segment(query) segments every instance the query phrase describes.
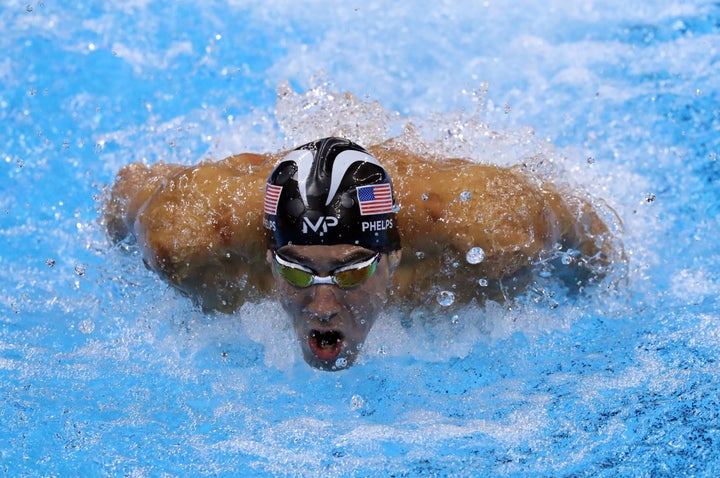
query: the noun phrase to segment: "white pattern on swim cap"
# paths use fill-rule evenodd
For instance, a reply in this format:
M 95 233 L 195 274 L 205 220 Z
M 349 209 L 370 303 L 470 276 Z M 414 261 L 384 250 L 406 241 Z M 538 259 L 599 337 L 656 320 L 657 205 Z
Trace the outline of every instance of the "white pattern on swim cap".
M 314 156 L 313 152 L 306 149 L 292 151 L 277 165 L 287 162 L 295 162 L 297 166 L 297 176 L 298 188 L 303 202 L 306 206 L 308 205 L 306 185 L 312 167 Z
M 345 174 L 350 166 L 356 162 L 368 162 L 376 165 L 381 168 L 383 168 L 378 161 L 372 156 L 366 153 L 354 150 L 346 150 L 341 152 L 337 155 L 333 164 L 331 180 L 329 191 L 326 201 L 326 206 L 329 205 L 332 199 L 335 195 Z
M 350 166 L 356 162 L 366 162 L 374 164 L 381 168 L 383 167 L 372 155 L 360 151 L 352 150 L 346 150 L 341 152 L 337 155 L 333 164 L 331 180 L 329 191 L 325 205 L 329 205 L 332 199 L 335 195 L 345 174 Z M 308 149 L 293 150 L 277 165 L 287 162 L 295 162 L 297 166 L 297 179 L 299 191 L 304 204 L 308 206 L 307 193 L 307 179 L 309 178 L 314 159 L 314 152 Z

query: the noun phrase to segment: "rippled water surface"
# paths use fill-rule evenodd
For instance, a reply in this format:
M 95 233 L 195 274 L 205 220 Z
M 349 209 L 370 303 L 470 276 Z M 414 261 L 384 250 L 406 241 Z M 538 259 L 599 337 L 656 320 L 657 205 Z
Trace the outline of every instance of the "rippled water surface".
M 717 476 L 720 471 L 720 346 L 718 218 L 720 214 L 720 5 L 705 1 L 449 2 L 295 2 L 272 0 L 259 6 L 240 1 L 0 2 L 0 270 L 0 473 L 10 476 L 126 475 L 489 476 Z M 497 164 L 529 162 L 547 169 L 555 181 L 588 195 L 604 210 L 615 209 L 628 260 L 626 283 L 577 298 L 551 288 L 512 306 L 470 306 L 430 316 L 389 309 L 373 329 L 360 364 L 340 373 L 320 372 L 306 367 L 281 309 L 273 300 L 246 305 L 235 316 L 202 314 L 143 268 L 134 247 L 110 247 L 99 224 L 98 200 L 118 169 L 131 161 L 192 163 L 244 151 L 276 151 L 331 132 L 346 134 L 367 145 L 410 130 L 437 151 Z

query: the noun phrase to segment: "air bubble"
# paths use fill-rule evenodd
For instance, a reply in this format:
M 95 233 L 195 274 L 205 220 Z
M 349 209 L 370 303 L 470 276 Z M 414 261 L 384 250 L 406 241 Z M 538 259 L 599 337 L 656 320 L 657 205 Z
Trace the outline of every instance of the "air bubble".
M 348 359 L 340 357 L 342 358 L 338 358 L 335 363 L 335 367 L 339 369 L 347 367 L 347 360 Z
M 462 202 L 466 202 L 470 200 L 472 196 L 471 192 L 466 190 L 463 190 L 460 195 L 460 199 Z
M 466 261 L 470 264 L 478 264 L 482 262 L 485 258 L 485 253 L 483 249 L 479 247 L 472 247 L 466 254 Z
M 45 260 L 45 262 L 48 267 L 52 268 L 54 267 L 56 263 L 55 259 L 49 258 Z
M 562 264 L 567 265 L 569 265 L 573 263 L 581 255 L 579 251 L 573 249 L 569 249 L 563 254 L 562 255 L 561 260 Z
M 429 199 L 429 198 L 428 194 L 424 193 L 423 193 L 421 197 L 422 200 L 425 201 Z
M 450 291 L 443 290 L 437 295 L 436 299 L 439 304 L 444 307 L 447 307 L 453 304 L 455 300 L 455 294 Z
M 488 286 L 488 282 L 487 279 L 483 278 L 482 278 L 478 280 L 478 284 L 482 287 L 486 287 Z
M 85 275 L 86 271 L 86 269 L 84 265 L 82 264 L 77 264 L 74 269 L 76 274 L 81 277 Z
M 459 316 L 457 315 L 453 315 L 451 319 L 451 323 L 454 324 L 454 325 L 459 323 Z

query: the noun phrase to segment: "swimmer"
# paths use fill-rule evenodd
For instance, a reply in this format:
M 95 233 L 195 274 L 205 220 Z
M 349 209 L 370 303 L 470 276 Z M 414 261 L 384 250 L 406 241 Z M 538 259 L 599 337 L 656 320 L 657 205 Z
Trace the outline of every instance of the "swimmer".
M 346 139 L 324 138 L 279 155 L 239 154 L 220 161 L 188 166 L 160 163 L 149 166 L 133 163 L 120 170 L 103 209 L 108 234 L 114 242 L 135 241 L 141 250 L 144 264 L 205 310 L 234 311 L 246 301 L 263 299 L 274 293 L 291 319 L 306 363 L 324 370 L 338 370 L 354 363 L 373 324 L 388 300 L 409 307 L 441 307 L 435 299 L 442 292 L 447 300 L 442 305 L 506 300 L 524 291 L 531 282 L 533 267 L 555 268 L 570 288 L 577 290 L 602 277 L 621 254 L 607 226 L 587 201 L 562 196 L 554 186 L 542 183 L 519 167 L 505 168 L 462 160 L 418 156 L 392 140 L 366 149 Z

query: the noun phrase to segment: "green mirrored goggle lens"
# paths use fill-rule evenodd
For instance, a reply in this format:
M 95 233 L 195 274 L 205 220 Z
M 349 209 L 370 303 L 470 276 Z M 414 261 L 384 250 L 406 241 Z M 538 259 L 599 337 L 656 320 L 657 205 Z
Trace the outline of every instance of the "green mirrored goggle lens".
M 348 288 L 362 284 L 374 274 L 378 261 L 376 259 L 368 265 L 359 268 L 343 270 L 332 275 L 335 284 L 343 288 Z
M 281 277 L 282 277 L 291 284 L 298 287 L 307 287 L 313 284 L 313 274 L 300 269 L 281 264 L 276 259 L 275 263 L 276 269 Z

